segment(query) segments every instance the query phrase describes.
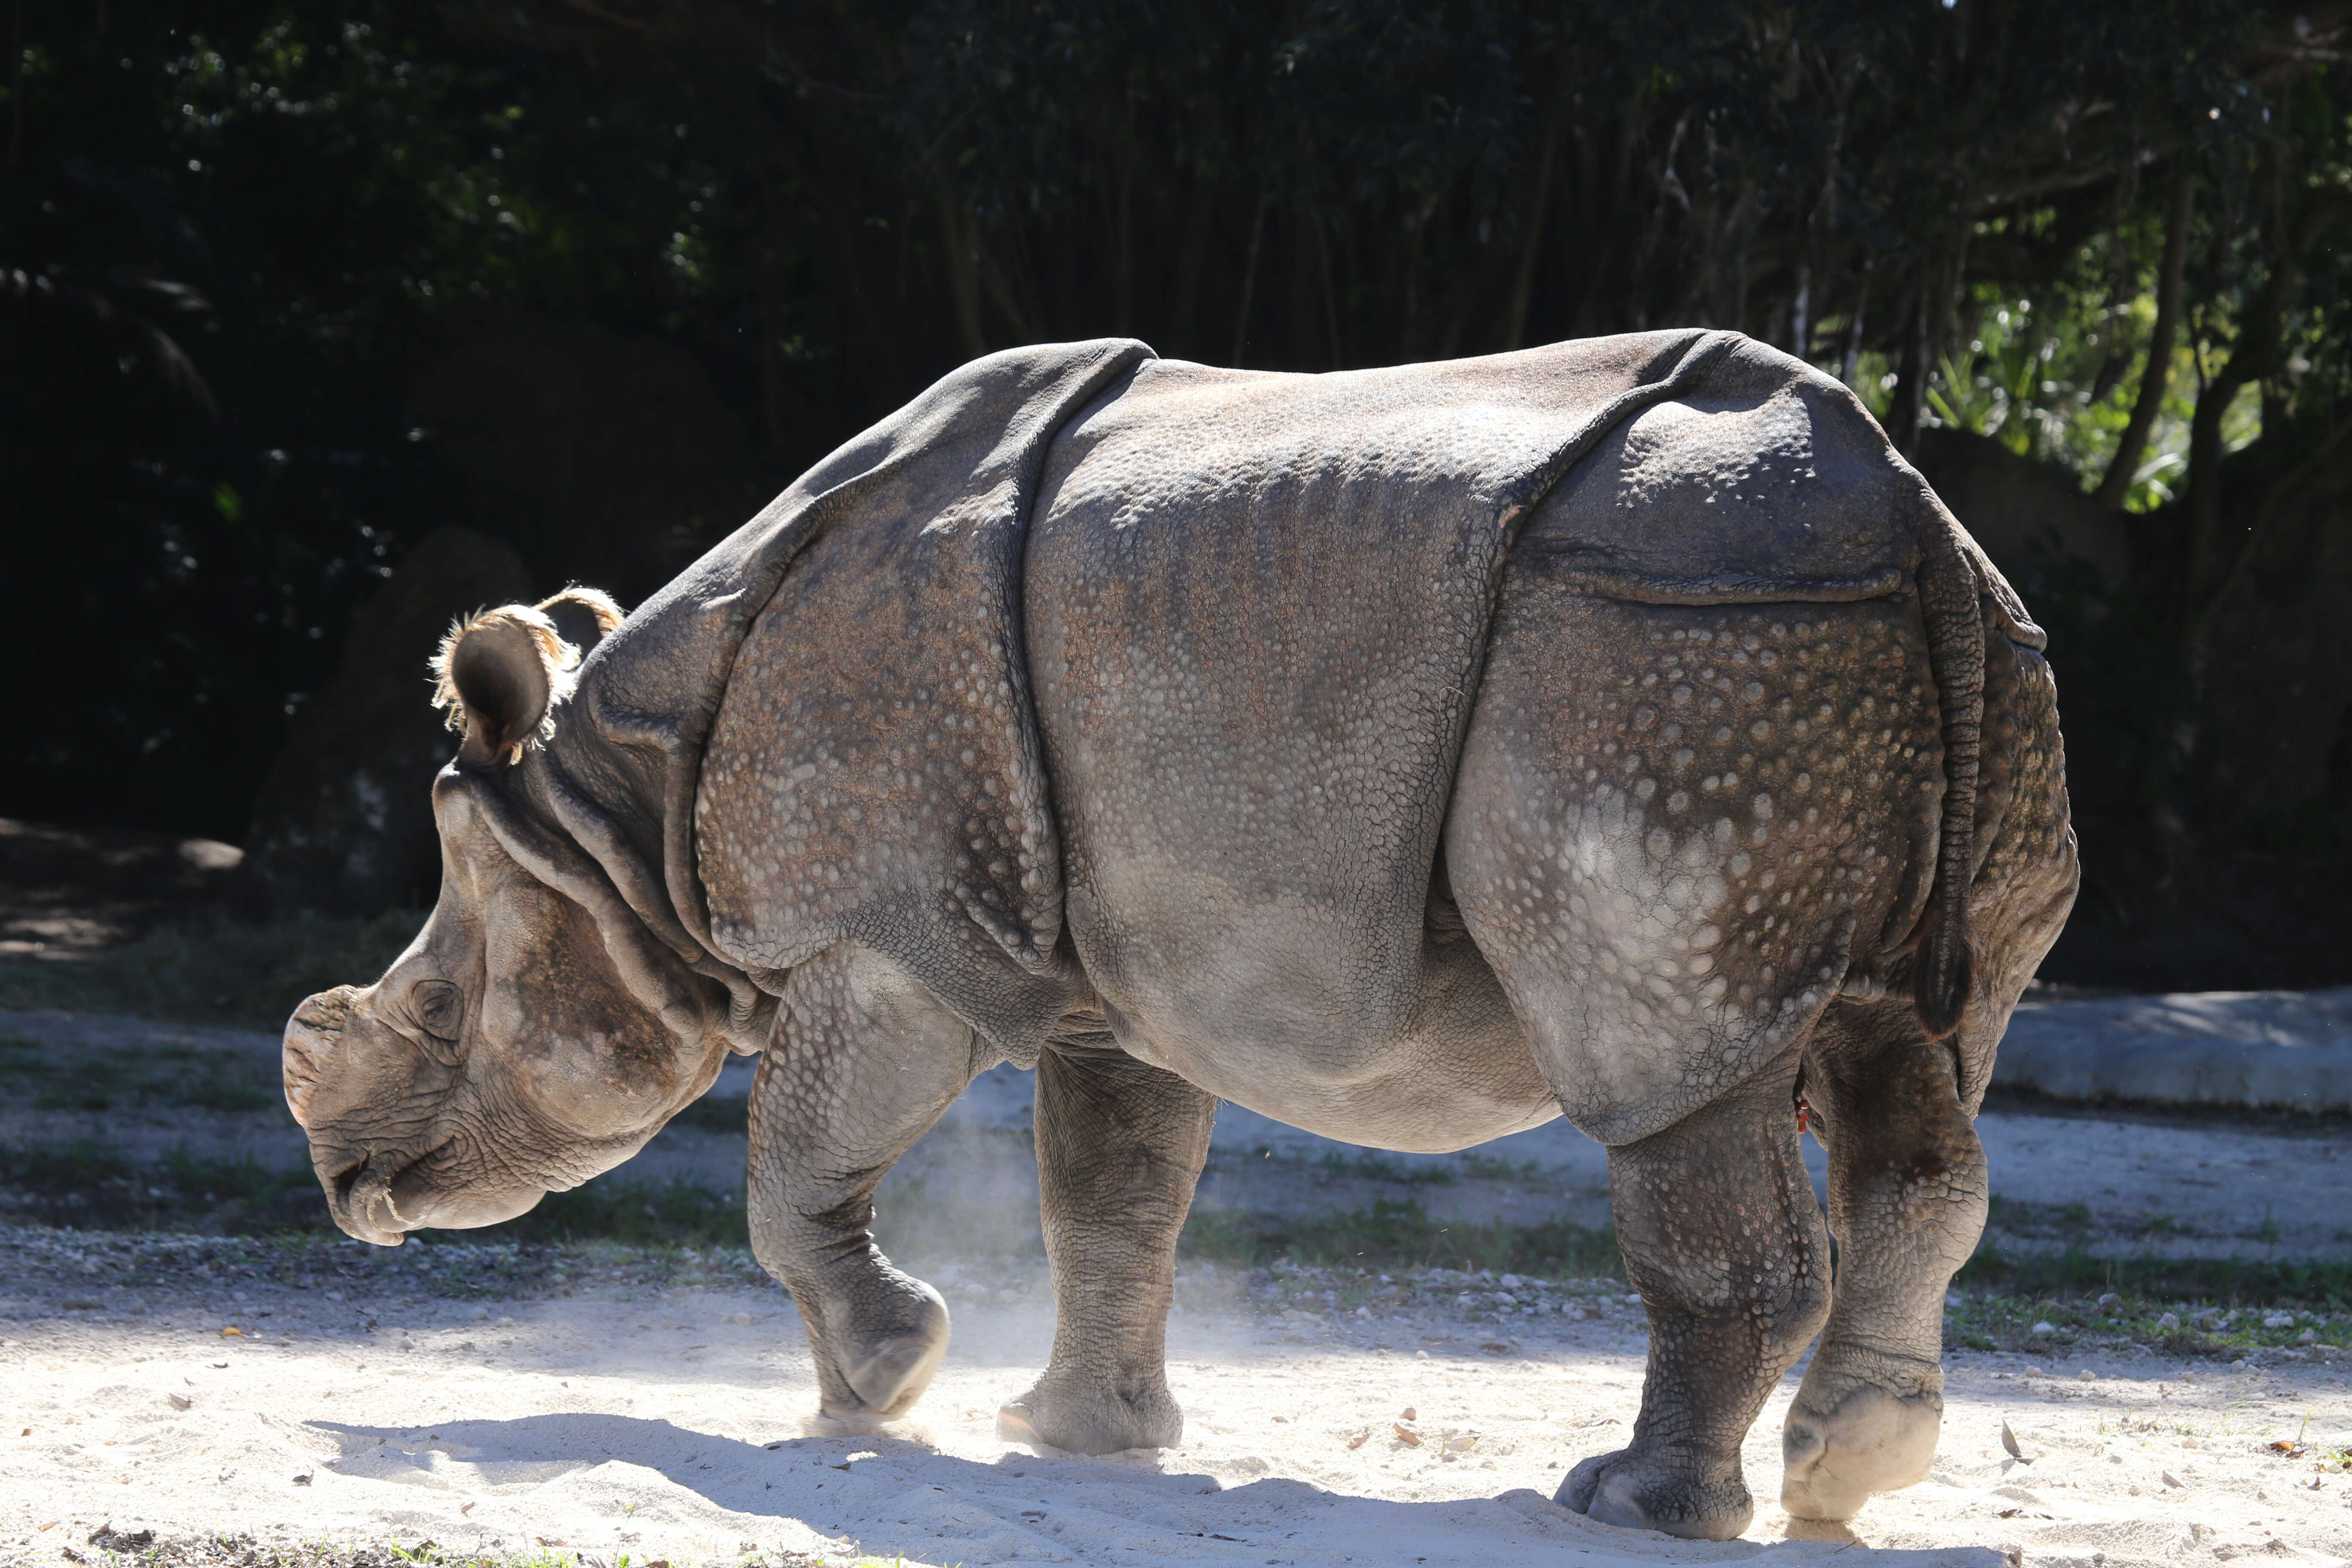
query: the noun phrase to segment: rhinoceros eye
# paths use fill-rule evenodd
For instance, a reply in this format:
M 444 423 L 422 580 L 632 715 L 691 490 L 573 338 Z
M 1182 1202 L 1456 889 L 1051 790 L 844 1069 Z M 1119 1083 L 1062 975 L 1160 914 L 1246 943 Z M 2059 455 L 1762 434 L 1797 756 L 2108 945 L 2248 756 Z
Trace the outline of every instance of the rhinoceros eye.
M 428 979 L 420 981 L 411 990 L 411 1004 L 417 1023 L 428 1033 L 441 1040 L 454 1042 L 461 1037 L 464 1014 L 464 997 L 457 986 L 445 980 Z

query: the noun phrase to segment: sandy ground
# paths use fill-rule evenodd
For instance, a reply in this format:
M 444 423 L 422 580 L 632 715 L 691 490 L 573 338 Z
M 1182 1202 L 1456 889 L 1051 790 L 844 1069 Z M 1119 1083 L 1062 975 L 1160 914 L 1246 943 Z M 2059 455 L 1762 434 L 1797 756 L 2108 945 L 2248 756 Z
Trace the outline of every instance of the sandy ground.
M 1188 1266 L 1171 1332 L 1171 1381 L 1190 1416 L 1181 1448 L 1087 1460 L 999 1443 L 992 1412 L 1035 1376 L 1052 1326 L 1035 1240 L 1027 1077 L 1003 1069 L 983 1078 L 884 1188 L 884 1235 L 958 1198 L 963 1261 L 927 1269 L 956 1312 L 955 1348 L 914 1424 L 888 1438 L 803 1437 L 814 1397 L 800 1323 L 780 1289 L 719 1257 L 657 1278 L 590 1250 L 524 1267 L 512 1247 L 366 1247 L 0 1228 L 0 1565 L 104 1560 L 92 1534 L 245 1532 L 268 1541 L 396 1541 L 506 1553 L 576 1553 L 595 1563 L 781 1563 L 1453 1564 L 1881 1562 L 2150 1563 L 2352 1558 L 2352 1396 L 2342 1351 L 2273 1348 L 2236 1367 L 2123 1348 L 1952 1353 L 1946 1439 L 1931 1482 L 1872 1504 L 1849 1531 L 1795 1527 L 1776 1510 L 1779 1423 L 1796 1374 L 1757 1426 L 1747 1456 L 1760 1510 L 1745 1542 L 1702 1548 L 1591 1525 L 1547 1501 L 1568 1466 L 1622 1444 L 1640 1397 L 1643 1331 L 1622 1285 L 1419 1275 L 1280 1278 Z M 1983 1117 L 2001 1245 L 2284 1260 L 2352 1252 L 2352 1130 L 2343 1121 L 2130 1115 L 2009 1104 Z M 1601 1221 L 1608 1198 L 1602 1152 L 1559 1122 L 1459 1156 L 1372 1155 L 1225 1108 L 1202 1202 L 1252 1213 L 1310 1213 L 1408 1196 L 1436 1216 Z M 226 1113 L 167 1105 L 90 1114 L 0 1107 L 0 1142 L 54 1144 L 89 1136 L 149 1157 L 174 1148 L 299 1160 L 301 1142 L 280 1110 Z M 59 1015 L 10 1014 L 0 1027 L 74 1060 L 178 1040 L 257 1069 L 275 1058 L 274 1037 Z M 740 1183 L 744 1144 L 721 1114 L 673 1129 L 623 1173 Z M 718 1096 L 740 1096 L 749 1063 L 731 1068 Z
M 999 1442 L 991 1413 L 1037 1372 L 1050 1329 L 1041 1268 L 1019 1263 L 939 1270 L 957 1314 L 955 1349 L 918 1415 L 894 1437 L 803 1437 L 814 1395 L 799 1321 L 779 1289 L 719 1278 L 657 1291 L 586 1274 L 520 1299 L 469 1304 L 337 1273 L 356 1248 L 312 1247 L 308 1275 L 247 1277 L 230 1262 L 256 1244 L 0 1231 L 0 1562 L 55 1563 L 99 1530 L 408 1542 L 506 1552 L 558 1547 L 602 1563 L 897 1559 L 911 1563 L 1423 1564 L 1909 1562 L 2174 1563 L 2255 1555 L 2322 1563 L 2352 1555 L 2352 1398 L 2342 1352 L 2274 1352 L 2237 1370 L 2140 1353 L 2052 1361 L 1957 1352 L 1939 1468 L 1927 1485 L 1874 1501 L 1850 1530 L 1794 1524 L 1771 1505 L 1784 1387 L 1748 1441 L 1747 1467 L 1763 1501 L 1745 1542 L 1700 1547 L 1591 1524 L 1547 1501 L 1568 1465 L 1620 1444 L 1638 1403 L 1643 1346 L 1638 1310 L 1597 1280 L 1559 1289 L 1515 1280 L 1507 1308 L 1486 1282 L 1423 1279 L 1409 1304 L 1361 1308 L 1216 1268 L 1188 1268 L 1171 1335 L 1171 1381 L 1189 1415 L 1182 1447 L 1090 1460 Z M 2003 1453 L 2005 1420 L 2027 1462 Z

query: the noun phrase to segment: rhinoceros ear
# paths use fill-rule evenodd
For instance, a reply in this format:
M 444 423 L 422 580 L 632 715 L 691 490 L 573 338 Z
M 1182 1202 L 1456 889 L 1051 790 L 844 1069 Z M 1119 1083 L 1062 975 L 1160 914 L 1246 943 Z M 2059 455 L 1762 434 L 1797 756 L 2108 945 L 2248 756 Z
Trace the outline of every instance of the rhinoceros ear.
M 537 607 L 551 620 L 560 637 L 584 656 L 622 623 L 624 613 L 617 602 L 603 590 L 573 585 L 541 603 Z
M 541 610 L 521 605 L 481 612 L 452 626 L 432 665 L 436 705 L 447 710 L 450 727 L 464 733 L 458 761 L 475 768 L 520 762 L 523 749 L 549 732 L 548 714 L 554 702 L 567 692 L 581 653 L 559 635 L 554 622 Z

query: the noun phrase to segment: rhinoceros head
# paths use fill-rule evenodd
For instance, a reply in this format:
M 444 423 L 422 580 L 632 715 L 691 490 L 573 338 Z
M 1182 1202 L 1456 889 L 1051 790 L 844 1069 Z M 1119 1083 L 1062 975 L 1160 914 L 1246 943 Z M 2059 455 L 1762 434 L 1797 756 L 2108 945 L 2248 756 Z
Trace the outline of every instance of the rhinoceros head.
M 284 1076 L 289 1106 L 310 1135 L 313 1163 L 338 1225 L 359 1239 L 394 1246 L 411 1229 L 497 1224 L 629 1158 L 677 1110 L 709 1087 L 728 1049 L 713 1017 L 725 1010 L 712 985 L 643 930 L 593 878 L 565 878 L 517 836 L 507 776 L 539 735 L 588 642 L 619 619 L 609 600 L 574 591 L 537 608 L 512 606 L 477 616 L 453 633 L 436 664 L 442 700 L 466 731 L 457 761 L 435 780 L 434 805 L 443 852 L 442 889 L 427 924 L 379 981 L 312 994 L 295 1010 L 284 1036 Z

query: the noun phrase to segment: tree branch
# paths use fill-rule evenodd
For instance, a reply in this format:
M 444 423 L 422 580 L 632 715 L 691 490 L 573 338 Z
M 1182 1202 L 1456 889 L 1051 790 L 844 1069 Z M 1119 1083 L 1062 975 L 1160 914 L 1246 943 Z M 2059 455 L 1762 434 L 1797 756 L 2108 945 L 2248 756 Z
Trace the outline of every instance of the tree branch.
M 2130 417 L 2116 451 L 2093 498 L 2104 510 L 2120 510 L 2130 490 L 2149 435 L 2158 415 L 2166 393 L 2181 310 L 2192 183 L 2185 160 L 2174 169 L 2158 292 L 2158 307 L 2145 370 Z

